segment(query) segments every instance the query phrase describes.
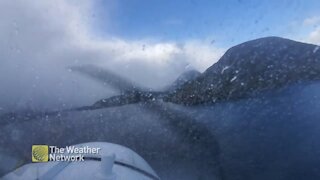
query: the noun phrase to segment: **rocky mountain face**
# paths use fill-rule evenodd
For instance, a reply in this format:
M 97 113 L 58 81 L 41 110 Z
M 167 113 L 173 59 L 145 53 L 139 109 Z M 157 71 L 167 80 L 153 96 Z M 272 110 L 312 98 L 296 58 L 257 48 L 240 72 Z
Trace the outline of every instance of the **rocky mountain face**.
M 267 37 L 246 42 L 231 48 L 223 55 L 219 61 L 210 67 L 203 73 L 194 80 L 188 83 L 183 84 L 179 89 L 167 96 L 165 100 L 176 103 L 190 105 L 219 102 L 219 101 L 234 100 L 243 98 L 268 90 L 278 89 L 286 86 L 290 84 L 312 81 L 320 79 L 320 47 L 315 45 L 298 42 L 287 39 L 276 37 Z
M 170 86 L 166 88 L 166 90 L 171 91 L 173 91 L 180 87 L 184 84 L 188 82 L 190 82 L 194 80 L 199 76 L 202 74 L 199 71 L 195 70 L 189 70 L 187 71 L 186 71 L 179 76 Z

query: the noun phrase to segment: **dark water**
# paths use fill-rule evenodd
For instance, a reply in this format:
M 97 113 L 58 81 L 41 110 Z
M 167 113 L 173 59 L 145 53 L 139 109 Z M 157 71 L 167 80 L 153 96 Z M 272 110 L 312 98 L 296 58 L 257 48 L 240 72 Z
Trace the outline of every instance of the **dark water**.
M 320 83 L 311 83 L 292 86 L 282 90 L 235 102 L 222 103 L 208 106 L 201 106 L 184 108 L 170 104 L 165 104 L 170 110 L 174 109 L 174 113 L 180 112 L 183 116 L 173 117 L 193 121 L 197 124 L 204 125 L 210 131 L 200 134 L 206 139 L 196 143 L 189 139 L 193 137 L 188 134 L 187 128 L 176 123 L 172 123 L 172 117 L 164 116 L 164 113 L 151 110 L 142 105 L 131 105 L 88 112 L 71 113 L 60 117 L 52 117 L 3 126 L 0 129 L 1 138 L 0 143 L 2 154 L 8 154 L 0 157 L 1 174 L 5 173 L 13 164 L 9 157 L 23 159 L 27 162 L 30 161 L 31 144 L 45 144 L 62 146 L 91 141 L 103 141 L 117 143 L 131 148 L 148 161 L 162 179 L 221 179 L 220 165 L 223 170 L 225 179 L 232 180 L 248 180 L 252 179 L 267 180 L 298 180 L 302 179 L 315 180 L 320 178 Z M 207 142 L 218 143 L 213 146 Z

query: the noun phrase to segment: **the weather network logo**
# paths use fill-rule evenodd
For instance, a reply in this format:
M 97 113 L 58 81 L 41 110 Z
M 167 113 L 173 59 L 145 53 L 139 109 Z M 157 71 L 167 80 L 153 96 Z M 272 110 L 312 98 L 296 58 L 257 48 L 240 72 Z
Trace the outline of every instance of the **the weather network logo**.
M 48 162 L 49 156 L 49 149 L 48 145 L 33 145 L 32 148 L 32 162 Z
M 63 148 L 55 146 L 43 145 L 33 145 L 32 148 L 32 162 L 38 162 L 59 161 L 73 161 L 71 162 L 78 161 L 84 161 L 86 156 L 87 157 L 96 156 L 100 153 L 101 148 L 97 147 L 81 146 L 83 145 L 73 146 L 67 146 Z

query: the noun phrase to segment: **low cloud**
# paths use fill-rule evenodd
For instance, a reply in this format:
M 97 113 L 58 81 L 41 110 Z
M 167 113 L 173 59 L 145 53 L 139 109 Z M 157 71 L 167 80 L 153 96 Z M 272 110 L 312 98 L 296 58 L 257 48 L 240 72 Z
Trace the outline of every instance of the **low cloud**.
M 0 105 L 0 110 L 11 108 L 22 108 L 29 106 L 48 108 L 66 106 L 74 106 L 91 103 L 100 98 L 117 93 L 113 90 L 67 70 L 67 66 L 86 64 L 94 64 L 106 68 L 130 79 L 143 86 L 159 88 L 171 82 L 184 70 L 194 68 L 203 71 L 218 60 L 225 50 L 212 46 L 209 42 L 198 40 L 189 40 L 184 43 L 168 42 L 160 42 L 154 39 L 128 40 L 110 35 L 108 38 L 101 38 L 92 33 L 91 26 L 92 20 L 90 15 L 94 10 L 93 1 L 82 0 L 78 1 L 58 0 L 38 1 L 26 0 L 5 0 L 0 2 L 0 51 L 1 55 L 0 66 L 0 81 L 1 85 L 0 94 L 1 98 Z
M 307 18 L 303 21 L 303 25 L 308 26 L 312 26 L 320 24 L 320 16 L 315 16 Z
M 308 37 L 308 41 L 315 44 L 320 45 L 320 28 L 318 28 L 316 29 L 310 33 Z
M 305 18 L 302 22 L 298 22 L 291 27 L 291 29 L 294 29 L 298 31 L 290 36 L 292 37 L 290 38 L 300 41 L 313 44 L 320 45 L 320 16 L 313 16 L 311 17 Z

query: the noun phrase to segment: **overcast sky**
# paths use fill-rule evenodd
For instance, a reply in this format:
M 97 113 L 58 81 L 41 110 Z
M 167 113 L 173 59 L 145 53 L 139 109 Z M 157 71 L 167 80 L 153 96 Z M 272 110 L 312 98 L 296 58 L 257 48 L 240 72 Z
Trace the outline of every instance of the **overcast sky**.
M 246 0 L 192 0 L 188 1 L 180 0 L 99 0 L 95 1 L 83 0 L 1 0 L 0 5 L 0 84 L 0 112 L 13 107 L 23 108 L 30 106 L 49 108 L 53 107 L 77 105 L 91 103 L 99 99 L 117 93 L 108 88 L 68 70 L 67 66 L 86 64 L 94 64 L 113 71 L 136 82 L 142 86 L 160 88 L 171 82 L 182 72 L 189 69 L 195 69 L 202 71 L 214 64 L 229 47 L 248 40 L 265 36 L 279 36 L 316 44 L 320 44 L 320 1 L 316 0 L 264 0 L 260 1 Z

